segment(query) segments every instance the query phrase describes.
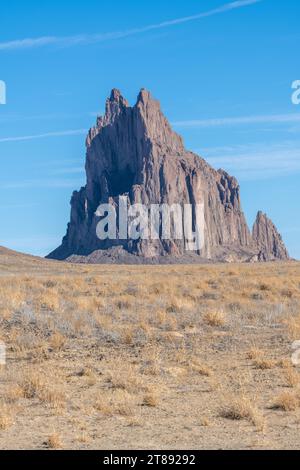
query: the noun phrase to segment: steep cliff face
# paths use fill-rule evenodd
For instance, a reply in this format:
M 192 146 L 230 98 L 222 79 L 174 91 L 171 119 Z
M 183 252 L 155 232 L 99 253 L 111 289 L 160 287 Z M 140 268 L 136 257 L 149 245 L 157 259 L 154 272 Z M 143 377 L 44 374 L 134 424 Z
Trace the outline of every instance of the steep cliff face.
M 97 119 L 96 126 L 90 130 L 87 138 L 86 169 L 87 180 L 86 186 L 73 193 L 71 204 L 71 220 L 61 246 L 48 256 L 52 258 L 65 259 L 73 255 L 89 255 L 97 250 L 109 250 L 121 246 L 124 252 L 147 259 L 167 256 L 180 257 L 185 255 L 185 244 L 180 240 L 119 240 L 99 240 L 96 235 L 96 227 L 99 220 L 96 211 L 99 205 L 105 203 L 112 203 L 118 212 L 119 196 L 126 195 L 131 204 L 179 204 L 204 205 L 204 247 L 194 255 L 202 259 L 222 260 L 234 253 L 234 260 L 246 260 L 257 253 L 257 247 L 251 235 L 241 208 L 239 186 L 237 180 L 222 170 L 216 171 L 201 158 L 185 149 L 181 137 L 174 132 L 161 111 L 159 102 L 153 99 L 148 91 L 142 89 L 134 106 L 130 107 L 119 91 L 114 89 L 106 103 L 105 115 Z
M 257 215 L 256 220 L 254 224 L 252 233 L 253 239 L 255 243 L 258 247 L 259 251 L 258 257 L 260 262 L 261 261 L 288 260 L 289 256 L 288 252 L 281 237 L 272 221 L 265 214 L 260 211 Z

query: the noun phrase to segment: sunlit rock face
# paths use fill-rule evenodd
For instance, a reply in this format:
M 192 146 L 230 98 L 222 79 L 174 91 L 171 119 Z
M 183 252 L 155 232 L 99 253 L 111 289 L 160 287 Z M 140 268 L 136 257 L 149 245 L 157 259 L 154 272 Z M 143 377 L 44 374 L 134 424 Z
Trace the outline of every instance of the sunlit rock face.
M 254 224 L 252 233 L 253 239 L 259 250 L 259 260 L 262 261 L 285 260 L 289 260 L 289 255 L 281 236 L 278 232 L 275 226 L 265 213 L 258 212 L 256 220 Z
M 250 261 L 263 259 L 264 248 L 276 258 L 283 259 L 285 251 L 262 241 L 257 229 L 251 235 L 241 208 L 239 186 L 237 180 L 222 170 L 215 171 L 204 159 L 185 149 L 182 138 L 174 132 L 161 110 L 159 102 L 152 98 L 151 94 L 142 88 L 135 104 L 132 108 L 118 90 L 113 89 L 106 103 L 105 116 L 98 117 L 95 127 L 91 128 L 86 139 L 86 185 L 78 191 L 74 192 L 71 201 L 71 219 L 61 245 L 48 257 L 61 260 L 72 257 L 72 261 L 82 261 L 84 256 L 87 262 L 102 262 L 103 256 L 107 261 L 107 253 L 111 253 L 110 259 L 114 262 L 123 257 L 125 261 L 127 254 L 132 259 L 159 261 L 163 259 L 195 262 L 203 260 L 220 261 Z M 185 243 L 180 240 L 139 240 L 121 239 L 100 241 L 96 235 L 96 229 L 99 218 L 96 213 L 98 206 L 105 203 L 112 203 L 118 212 L 119 196 L 126 196 L 130 204 L 142 203 L 148 206 L 152 204 L 189 204 L 193 205 L 202 204 L 204 208 L 204 245 L 201 250 L 193 253 L 187 253 Z

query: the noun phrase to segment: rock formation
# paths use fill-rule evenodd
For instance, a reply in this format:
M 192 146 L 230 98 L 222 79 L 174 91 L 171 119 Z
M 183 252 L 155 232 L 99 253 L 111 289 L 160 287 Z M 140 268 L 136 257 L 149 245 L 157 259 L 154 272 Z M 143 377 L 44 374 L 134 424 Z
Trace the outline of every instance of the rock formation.
M 74 261 L 106 262 L 108 258 L 114 261 L 133 259 L 151 262 L 170 260 L 198 262 L 202 260 L 247 261 L 256 256 L 278 259 L 284 259 L 288 256 L 281 239 L 275 236 L 277 232 L 270 227 L 263 230 L 260 222 L 255 225 L 252 237 L 241 208 L 239 186 L 237 180 L 222 170 L 216 171 L 204 160 L 195 154 L 186 150 L 181 137 L 174 132 L 161 111 L 159 102 L 153 99 L 148 91 L 141 89 L 135 106 L 131 107 L 118 90 L 114 89 L 106 103 L 105 116 L 97 118 L 96 126 L 89 131 L 86 142 L 86 185 L 78 191 L 74 191 L 71 202 L 71 219 L 61 246 L 48 256 L 60 260 L 70 258 Z M 156 240 L 131 240 L 118 238 L 114 240 L 99 240 L 96 235 L 96 228 L 100 219 L 96 212 L 99 204 L 110 203 L 119 211 L 119 198 L 122 195 L 126 196 L 130 204 L 168 204 L 193 205 L 200 204 L 204 205 L 204 245 L 199 252 L 187 253 L 183 240 L 164 240 L 161 236 Z
M 256 220 L 253 227 L 252 236 L 255 243 L 259 250 L 258 259 L 261 261 L 286 260 L 289 259 L 289 255 L 283 241 L 281 236 L 278 232 L 275 226 L 271 220 L 265 214 L 260 211 L 257 215 Z

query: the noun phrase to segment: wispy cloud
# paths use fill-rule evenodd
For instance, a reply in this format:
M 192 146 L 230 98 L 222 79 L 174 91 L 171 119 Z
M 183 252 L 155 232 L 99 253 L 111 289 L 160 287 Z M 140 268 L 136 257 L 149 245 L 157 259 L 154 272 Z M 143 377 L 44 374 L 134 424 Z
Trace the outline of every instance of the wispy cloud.
M 30 203 L 14 203 L 10 204 L 10 203 L 3 205 L 5 204 L 0 205 L 0 210 L 9 210 L 9 211 L 13 210 L 26 209 L 34 207 L 38 207 L 40 204 L 37 202 L 34 202 Z
M 0 50 L 4 51 L 24 49 L 37 48 L 54 45 L 62 47 L 69 47 L 79 45 L 86 45 L 124 38 L 130 36 L 145 33 L 154 30 L 170 27 L 189 22 L 198 20 L 230 11 L 252 5 L 260 2 L 263 0 L 240 0 L 225 4 L 217 8 L 204 12 L 190 16 L 183 17 L 137 28 L 126 30 L 91 35 L 87 34 L 78 35 L 66 37 L 52 36 L 48 36 L 36 38 L 29 38 L 0 42 Z
M 266 115 L 237 117 L 235 118 L 219 118 L 199 120 L 176 121 L 171 123 L 173 127 L 184 128 L 203 128 L 226 127 L 230 127 L 248 124 L 296 124 L 300 123 L 300 113 L 292 113 L 290 114 Z M 70 130 L 42 133 L 44 134 L 37 134 L 21 136 L 0 137 L 0 143 L 26 141 L 55 137 L 86 135 L 89 129 L 76 129 L 74 130 Z M 298 134 L 299 127 L 296 127 L 288 130 L 291 132 L 297 132 Z
M 53 169 L 55 170 L 50 171 L 50 173 L 55 175 L 76 174 L 85 174 L 85 172 L 84 165 L 80 167 L 68 167 Z
M 23 121 L 29 121 L 56 120 L 54 121 L 60 120 L 64 120 L 79 119 L 98 116 L 96 115 L 100 114 L 96 112 L 69 113 L 65 113 L 57 112 L 58 113 L 38 114 L 28 115 L 21 113 L 17 113 L 1 114 L 0 119 L 0 123 L 6 123 Z
M 13 190 L 18 189 L 75 189 L 83 185 L 83 180 L 59 179 L 34 179 L 32 180 L 26 180 L 7 182 L 1 182 L 1 189 Z
M 294 142 L 289 141 L 285 142 L 272 144 L 254 144 L 234 146 L 196 149 L 196 152 L 201 154 L 214 168 L 223 168 L 236 176 L 241 180 L 248 180 L 267 179 L 285 175 L 296 174 L 300 174 L 300 142 Z
M 279 124 L 300 123 L 300 114 L 293 113 L 289 114 L 267 115 L 249 116 L 235 117 L 219 118 L 200 120 L 190 120 L 173 122 L 172 125 L 175 127 L 202 128 L 231 126 L 249 124 Z
M 68 130 L 64 131 L 52 132 L 40 134 L 30 135 L 24 136 L 4 137 L 0 138 L 0 143 L 11 142 L 27 141 L 46 138 L 53 137 L 71 136 L 78 135 L 83 135 L 87 134 L 87 129 L 78 129 L 76 130 Z

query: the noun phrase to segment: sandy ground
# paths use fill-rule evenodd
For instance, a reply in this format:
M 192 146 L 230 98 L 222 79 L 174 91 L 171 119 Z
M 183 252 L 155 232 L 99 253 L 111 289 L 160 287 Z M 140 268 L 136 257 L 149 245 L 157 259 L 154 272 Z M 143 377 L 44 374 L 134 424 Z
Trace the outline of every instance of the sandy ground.
M 291 364 L 291 345 L 295 339 L 300 339 L 300 263 L 249 265 L 171 266 L 81 266 L 47 261 L 15 254 L 0 248 L 0 338 L 7 347 L 7 360 L 0 372 L 0 449 L 237 449 L 300 449 L 300 383 L 298 369 Z

